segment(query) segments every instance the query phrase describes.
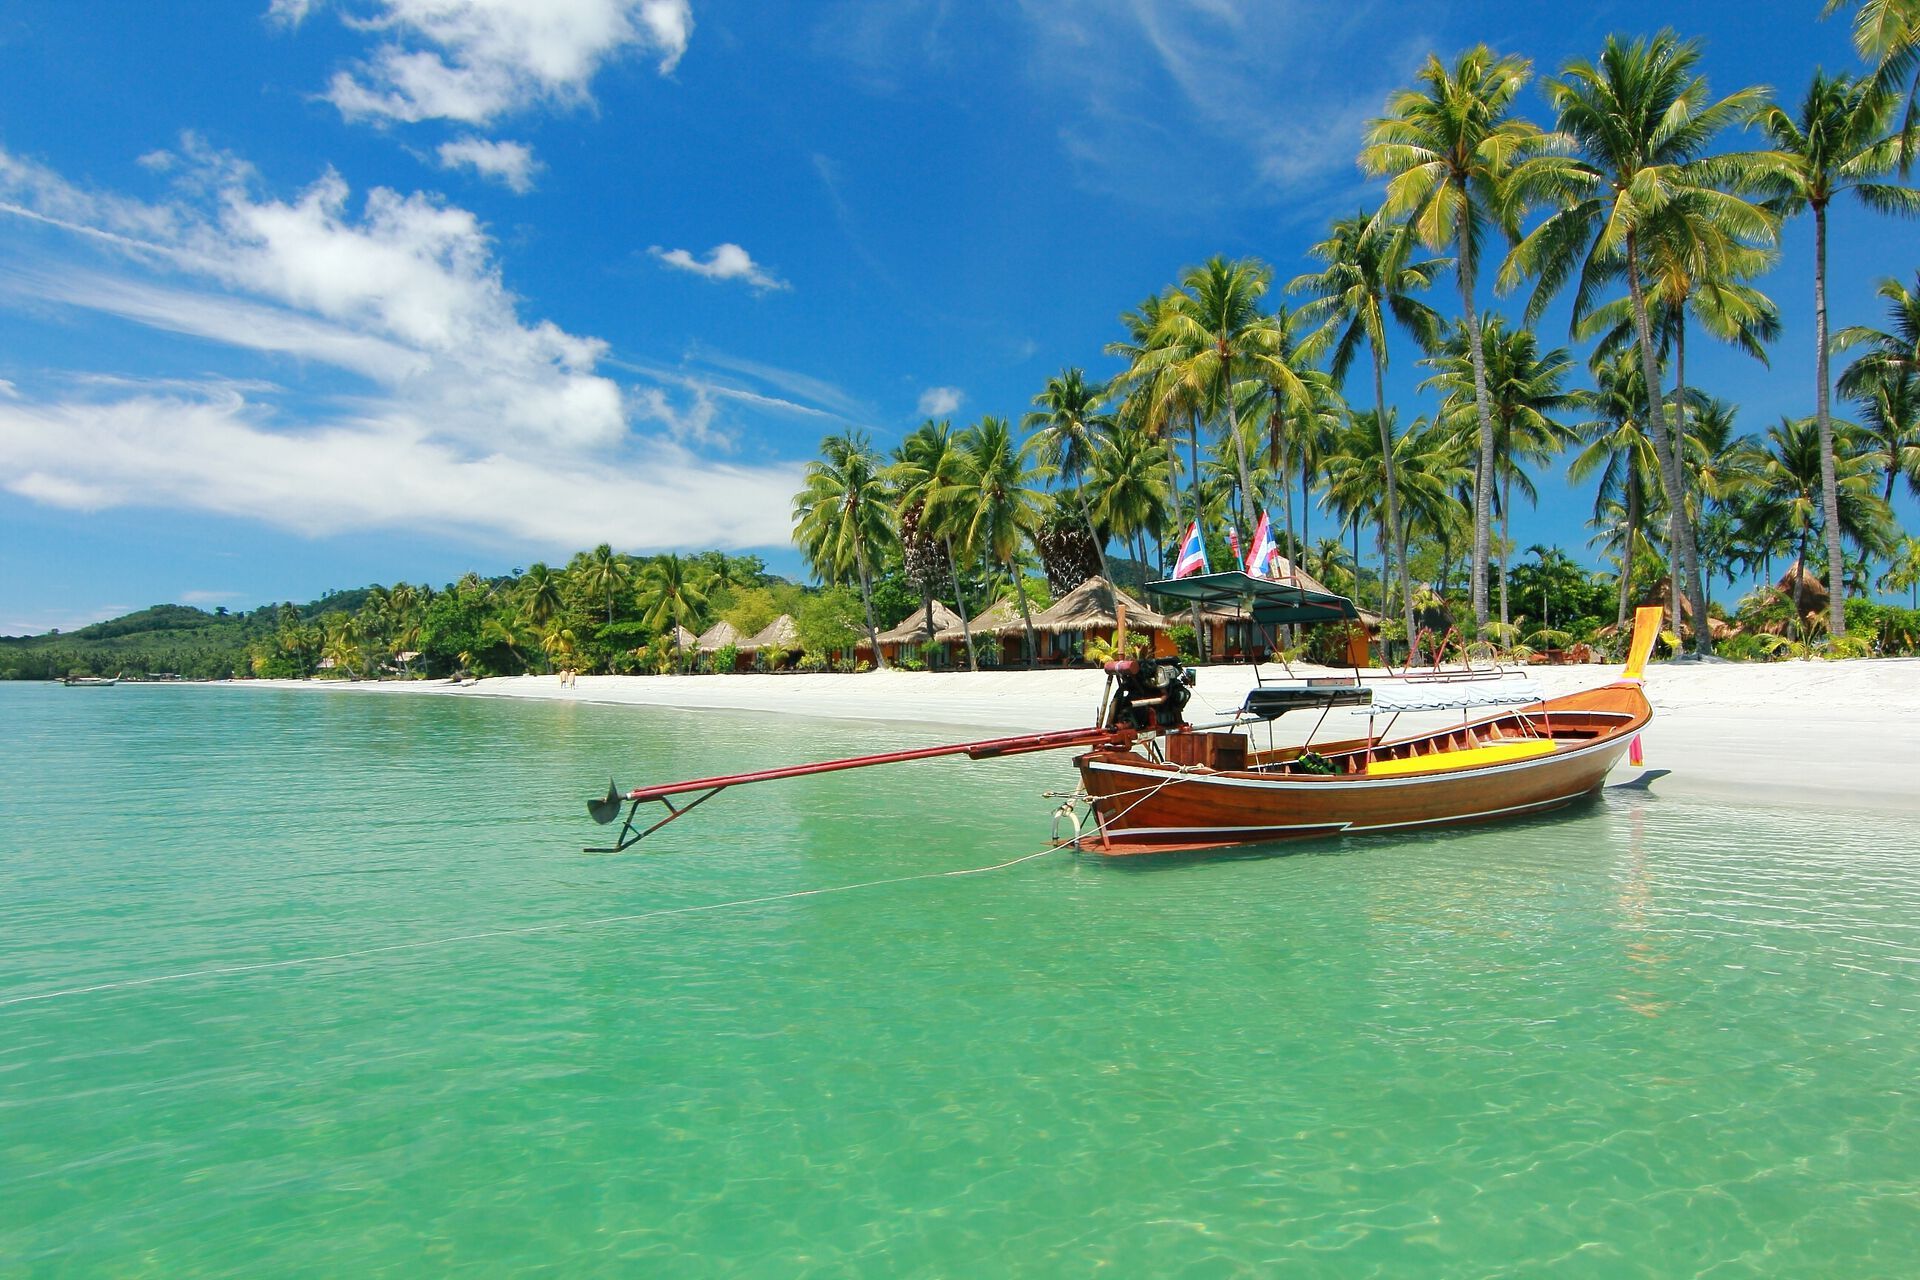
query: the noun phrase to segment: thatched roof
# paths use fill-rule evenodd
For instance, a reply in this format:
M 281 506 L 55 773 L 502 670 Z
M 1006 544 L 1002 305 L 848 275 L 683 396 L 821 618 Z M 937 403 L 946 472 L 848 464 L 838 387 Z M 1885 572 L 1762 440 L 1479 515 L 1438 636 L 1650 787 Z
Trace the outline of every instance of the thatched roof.
M 729 622 L 723 620 L 716 623 L 705 632 L 696 638 L 694 645 L 698 652 L 711 653 L 730 645 L 739 646 L 742 639 L 737 629 Z
M 1775 587 L 1792 603 L 1796 611 L 1801 613 L 1825 611 L 1829 607 L 1830 593 L 1826 584 L 1819 578 L 1811 573 L 1801 563 L 1789 566 Z
M 797 650 L 800 646 L 796 623 L 791 615 L 781 614 L 756 635 L 738 644 L 738 650 L 746 654 L 764 649 L 776 649 L 786 651 Z
M 996 602 L 970 621 L 967 628 L 974 636 L 998 635 L 1022 630 L 1023 623 L 1018 607 L 1013 601 L 1004 599 Z M 963 637 L 960 627 L 956 625 L 936 633 L 935 640 L 940 641 L 961 641 Z
M 1270 562 L 1272 571 L 1264 576 L 1309 590 L 1329 595 L 1337 594 L 1283 555 L 1275 554 Z
M 670 642 L 683 651 L 697 646 L 699 637 L 683 626 L 676 624 L 670 636 Z
M 1058 633 L 1063 631 L 1112 628 L 1117 625 L 1116 604 L 1125 608 L 1129 625 L 1145 629 L 1164 629 L 1168 624 L 1166 619 L 1146 608 L 1128 594 L 1096 575 L 1083 582 L 1033 619 L 1034 630 Z
M 926 637 L 926 610 L 917 608 L 905 619 L 896 626 L 878 635 L 881 643 L 913 643 L 923 641 Z M 933 603 L 933 630 L 937 638 L 939 632 L 951 629 L 957 631 L 961 625 L 962 620 L 958 613 L 936 599 Z

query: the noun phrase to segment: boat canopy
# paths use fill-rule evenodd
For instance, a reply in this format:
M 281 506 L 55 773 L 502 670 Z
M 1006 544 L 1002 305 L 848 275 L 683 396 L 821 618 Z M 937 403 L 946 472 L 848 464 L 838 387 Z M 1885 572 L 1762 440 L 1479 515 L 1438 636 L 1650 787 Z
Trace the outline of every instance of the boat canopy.
M 1345 597 L 1280 580 L 1255 577 L 1236 570 L 1152 582 L 1146 585 L 1145 591 L 1214 608 L 1238 609 L 1257 622 L 1266 625 L 1315 623 L 1359 620 L 1359 614 L 1352 602 Z

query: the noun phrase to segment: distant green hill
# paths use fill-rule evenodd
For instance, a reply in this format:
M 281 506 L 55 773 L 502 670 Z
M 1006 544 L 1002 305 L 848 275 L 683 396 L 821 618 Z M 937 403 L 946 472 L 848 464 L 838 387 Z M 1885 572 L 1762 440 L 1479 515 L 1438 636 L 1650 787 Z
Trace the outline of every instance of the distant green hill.
M 70 632 L 0 638 L 0 679 L 57 679 L 74 673 L 107 676 L 123 673 L 130 677 L 162 673 L 204 679 L 246 674 L 249 644 L 274 634 L 281 606 L 266 606 L 248 613 L 210 612 L 187 605 L 159 604 Z M 366 588 L 335 592 L 296 609 L 301 617 L 311 619 L 330 612 L 355 610 L 366 600 Z

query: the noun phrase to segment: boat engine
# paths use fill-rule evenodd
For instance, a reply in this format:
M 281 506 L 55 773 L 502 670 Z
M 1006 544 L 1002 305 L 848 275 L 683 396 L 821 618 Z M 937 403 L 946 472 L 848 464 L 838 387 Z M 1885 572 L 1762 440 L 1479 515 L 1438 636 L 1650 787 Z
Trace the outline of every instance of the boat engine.
M 1184 709 L 1191 696 L 1196 674 L 1176 660 L 1142 658 L 1110 661 L 1104 666 L 1115 686 L 1108 721 L 1109 726 L 1128 725 L 1140 731 L 1176 729 L 1184 725 Z

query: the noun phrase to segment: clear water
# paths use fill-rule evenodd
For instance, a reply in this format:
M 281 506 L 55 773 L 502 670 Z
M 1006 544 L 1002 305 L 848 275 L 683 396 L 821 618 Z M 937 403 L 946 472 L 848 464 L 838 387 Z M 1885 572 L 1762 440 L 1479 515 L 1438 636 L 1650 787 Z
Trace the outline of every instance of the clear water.
M 1885 1276 L 1913 1274 L 1920 1251 L 1920 858 L 1909 826 L 1834 813 L 1723 809 L 1622 790 L 1572 815 L 1466 833 L 1327 843 L 1277 857 L 1122 866 L 1054 854 L 1002 870 L 667 916 L 648 913 L 1002 862 L 1045 843 L 1049 789 L 1071 783 L 1066 757 L 920 765 L 783 783 L 721 797 L 640 854 L 595 857 L 581 801 L 601 786 L 940 740 L 942 731 L 569 705 L 183 688 L 11 687 L 0 702 L 0 1275 L 645 1275 L 676 1276 Z

